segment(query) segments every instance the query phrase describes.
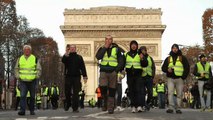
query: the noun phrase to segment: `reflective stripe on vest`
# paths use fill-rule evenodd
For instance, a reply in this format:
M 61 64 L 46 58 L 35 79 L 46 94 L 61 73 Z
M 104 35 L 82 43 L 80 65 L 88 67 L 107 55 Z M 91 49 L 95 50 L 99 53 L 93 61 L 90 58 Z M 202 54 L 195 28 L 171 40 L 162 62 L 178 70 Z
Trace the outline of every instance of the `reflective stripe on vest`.
M 38 95 L 36 98 L 36 103 L 41 103 L 41 97 Z
M 20 91 L 16 86 L 16 97 L 20 97 Z
M 133 68 L 138 69 L 142 69 L 140 62 L 140 58 L 138 54 L 135 55 L 133 59 L 130 55 L 129 56 L 126 52 L 125 54 L 126 58 L 126 63 L 125 68 L 131 68 L 133 65 Z
M 169 59 L 171 60 L 169 60 L 170 62 L 168 66 L 168 68 L 173 68 L 174 70 L 174 74 L 177 76 L 182 76 L 183 74 L 183 70 L 184 72 L 183 67 L 183 65 L 179 58 L 179 55 L 174 66 L 173 62 L 173 59 L 170 55 Z
M 155 87 L 153 87 L 153 97 L 156 97 L 158 94 Z
M 147 57 L 148 62 L 148 66 L 146 67 L 142 67 L 143 71 L 142 74 L 143 77 L 147 75 L 148 74 L 150 76 L 152 76 L 152 64 L 153 66 L 152 61 L 150 56 Z
M 117 67 L 116 66 L 118 65 L 117 56 L 117 48 L 113 47 L 115 48 L 112 48 L 111 55 L 109 58 L 108 55 L 107 50 L 105 53 L 103 58 L 101 62 L 101 65 L 105 65 L 109 64 L 109 66 Z
M 162 82 L 161 86 L 159 83 L 157 86 L 157 92 L 165 92 L 164 88 L 164 84 Z
M 30 92 L 28 90 L 26 98 L 27 97 L 31 97 Z
M 43 95 L 47 96 L 48 94 L 48 87 L 45 87 L 43 94 Z
M 36 67 L 36 57 L 34 55 L 30 55 L 27 60 L 23 54 L 20 58 L 19 63 L 19 71 L 20 79 L 24 81 L 31 81 L 35 79 L 36 77 L 37 72 Z
M 209 74 L 210 64 L 207 62 L 206 61 L 205 68 L 203 68 L 203 64 L 202 66 L 201 62 L 199 62 L 197 63 L 198 73 L 202 74 L 200 73 L 205 73 L 205 78 L 208 79 L 209 78 Z M 203 78 L 199 76 L 198 79 L 201 78 Z
M 52 87 L 51 90 L 51 95 L 53 95 L 54 89 L 55 87 Z M 57 92 L 57 95 L 59 95 L 59 89 L 60 88 L 56 87 Z

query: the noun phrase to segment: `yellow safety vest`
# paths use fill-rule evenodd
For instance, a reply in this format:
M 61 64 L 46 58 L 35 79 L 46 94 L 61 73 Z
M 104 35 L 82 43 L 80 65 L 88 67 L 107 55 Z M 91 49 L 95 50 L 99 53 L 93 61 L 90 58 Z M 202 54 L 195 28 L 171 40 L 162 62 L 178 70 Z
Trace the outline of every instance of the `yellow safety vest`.
M 157 92 L 165 92 L 164 88 L 165 88 L 164 84 L 162 82 L 161 86 L 159 83 L 157 86 Z
M 48 87 L 45 87 L 45 89 L 43 93 L 43 95 L 47 96 L 48 94 Z
M 143 77 L 147 75 L 148 74 L 150 76 L 152 76 L 152 64 L 153 64 L 150 56 L 147 57 L 148 62 L 148 66 L 146 67 L 142 67 L 143 71 L 142 74 Z
M 182 62 L 180 60 L 179 55 L 174 66 L 173 62 L 173 59 L 170 55 L 169 60 L 170 58 L 169 62 L 170 61 L 168 66 L 169 68 L 173 68 L 174 70 L 175 75 L 178 76 L 182 76 L 183 75 L 183 71 L 184 71 Z
M 125 68 L 131 68 L 133 65 L 133 68 L 138 69 L 142 69 L 140 62 L 140 58 L 138 54 L 133 57 L 135 58 L 133 58 L 126 53 L 125 52 L 126 59 L 126 63 Z
M 51 90 L 51 95 L 53 95 L 54 89 L 54 87 L 52 87 Z M 58 96 L 59 94 L 59 89 L 60 88 L 56 87 L 57 93 Z
M 27 93 L 27 97 L 31 97 L 29 90 Z
M 158 94 L 156 90 L 156 87 L 153 87 L 153 97 L 159 96 L 158 95 Z
M 103 58 L 101 62 L 101 65 L 105 65 L 109 64 L 109 66 L 116 67 L 118 65 L 117 56 L 117 48 L 113 47 L 115 48 L 112 48 L 111 55 L 109 58 L 108 55 L 107 50 L 105 53 Z
M 20 97 L 21 95 L 20 96 L 20 91 L 16 86 L 16 97 Z
M 40 95 L 37 95 L 36 99 L 36 103 L 41 103 L 41 99 Z
M 36 57 L 34 55 L 30 55 L 27 60 L 24 55 L 22 55 L 19 60 L 19 71 L 20 79 L 23 81 L 31 81 L 35 79 L 36 77 L 37 72 L 36 67 Z
M 207 62 L 206 61 L 205 67 L 204 69 L 201 63 L 202 62 L 199 62 L 197 63 L 198 73 L 202 74 L 200 73 L 206 73 L 205 76 L 206 79 L 209 79 L 209 72 L 210 64 Z M 198 79 L 201 78 L 203 78 L 199 76 Z

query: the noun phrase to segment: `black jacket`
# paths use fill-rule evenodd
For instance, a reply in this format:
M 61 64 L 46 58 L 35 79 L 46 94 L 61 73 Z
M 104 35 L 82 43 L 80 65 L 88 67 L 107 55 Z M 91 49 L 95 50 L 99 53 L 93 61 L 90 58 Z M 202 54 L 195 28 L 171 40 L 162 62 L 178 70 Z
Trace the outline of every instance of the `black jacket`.
M 76 53 L 70 53 L 69 56 L 65 56 L 65 54 L 62 58 L 62 62 L 64 63 L 65 67 L 65 75 L 68 76 L 74 77 L 78 77 L 82 75 L 83 77 L 87 77 L 87 74 L 84 61 L 82 57 L 83 56 L 81 56 Z
M 176 54 L 174 54 L 171 50 L 170 54 L 171 55 L 167 57 L 164 61 L 164 62 L 161 68 L 164 73 L 166 73 L 167 77 L 173 78 L 176 79 L 174 78 L 179 78 L 186 79 L 189 73 L 190 69 L 190 67 L 188 61 L 186 57 L 182 55 L 181 51 L 179 50 L 180 51 Z M 183 70 L 184 68 L 183 75 L 180 77 L 175 75 L 174 72 L 174 71 L 171 73 L 168 72 L 169 58 L 171 56 L 172 58 L 173 56 L 173 63 L 177 63 L 176 62 L 178 56 L 182 56 L 182 60 L 181 61 L 183 65 Z

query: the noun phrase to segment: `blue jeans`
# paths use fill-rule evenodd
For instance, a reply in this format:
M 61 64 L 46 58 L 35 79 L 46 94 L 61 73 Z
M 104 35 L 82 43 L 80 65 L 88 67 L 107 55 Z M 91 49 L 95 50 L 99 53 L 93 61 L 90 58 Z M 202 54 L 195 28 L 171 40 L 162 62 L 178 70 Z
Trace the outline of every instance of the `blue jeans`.
M 30 82 L 20 81 L 20 92 L 21 96 L 20 101 L 20 109 L 21 107 L 20 111 L 22 112 L 25 112 L 26 108 L 26 97 L 28 90 L 30 93 L 30 111 L 34 111 L 35 99 L 35 94 L 36 80 L 34 80 Z
M 165 93 L 158 93 L 158 94 L 159 108 L 160 108 L 164 109 L 165 107 Z

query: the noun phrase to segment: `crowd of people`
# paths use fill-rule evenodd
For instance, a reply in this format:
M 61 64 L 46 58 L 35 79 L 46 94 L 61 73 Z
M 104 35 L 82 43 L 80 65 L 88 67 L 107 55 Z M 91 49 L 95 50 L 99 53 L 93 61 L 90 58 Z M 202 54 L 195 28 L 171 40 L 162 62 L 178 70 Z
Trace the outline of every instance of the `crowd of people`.
M 192 72 L 197 79 L 197 82 L 187 91 L 191 93 L 187 96 L 183 90 L 185 84 L 184 82 L 190 72 L 190 66 L 186 57 L 182 53 L 177 44 L 173 44 L 170 52 L 168 56 L 161 65 L 162 72 L 166 74 L 166 79 L 159 79 L 154 82 L 156 68 L 154 60 L 148 53 L 146 46 L 139 46 L 137 40 L 132 40 L 129 45 L 129 51 L 125 52 L 118 45 L 113 42 L 113 37 L 110 35 L 106 35 L 104 45 L 99 48 L 95 56 L 99 63 L 100 71 L 98 88 L 96 89 L 95 93 L 97 93 L 97 104 L 93 98 L 89 101 L 89 105 L 93 107 L 97 105 L 97 107 L 102 109 L 102 111 L 108 111 L 109 114 L 113 114 L 115 109 L 120 110 L 125 106 L 131 107 L 131 113 L 148 111 L 152 108 L 167 109 L 166 113 L 173 113 L 174 111 L 178 114 L 182 113 L 181 107 L 182 109 L 184 101 L 189 101 L 192 108 L 196 107 L 204 111 L 211 111 L 211 100 L 212 102 L 211 93 L 213 84 L 211 67 L 205 55 L 203 54 L 199 56 L 199 62 L 195 63 L 194 71 Z M 44 86 L 42 94 L 36 94 L 35 87 L 36 79 L 39 79 L 41 72 L 41 67 L 39 61 L 31 52 L 31 46 L 25 44 L 24 49 L 24 54 L 17 61 L 15 69 L 16 77 L 19 81 L 20 93 L 15 94 L 20 96 L 20 108 L 19 115 L 25 115 L 26 105 L 26 98 L 28 90 L 30 94 L 29 105 L 30 114 L 34 116 L 34 102 L 38 99 L 38 104 L 41 104 L 43 108 L 47 108 L 47 102 L 49 98 L 55 98 L 51 100 L 53 108 L 58 108 L 57 102 L 59 93 L 59 89 L 55 85 L 50 89 Z M 81 89 L 81 77 L 83 77 L 84 82 L 87 83 L 87 73 L 83 57 L 76 52 L 76 45 L 72 44 L 66 46 L 66 51 L 62 58 L 62 61 L 65 67 L 65 83 L 64 87 L 65 95 L 64 108 L 67 112 L 71 106 L 73 112 L 79 112 L 79 107 L 84 108 L 84 99 L 85 93 Z M 126 76 L 127 89 L 126 92 L 126 96 L 122 98 L 122 79 Z M 43 97 L 33 97 L 39 95 Z M 52 95 L 56 93 L 56 96 Z

